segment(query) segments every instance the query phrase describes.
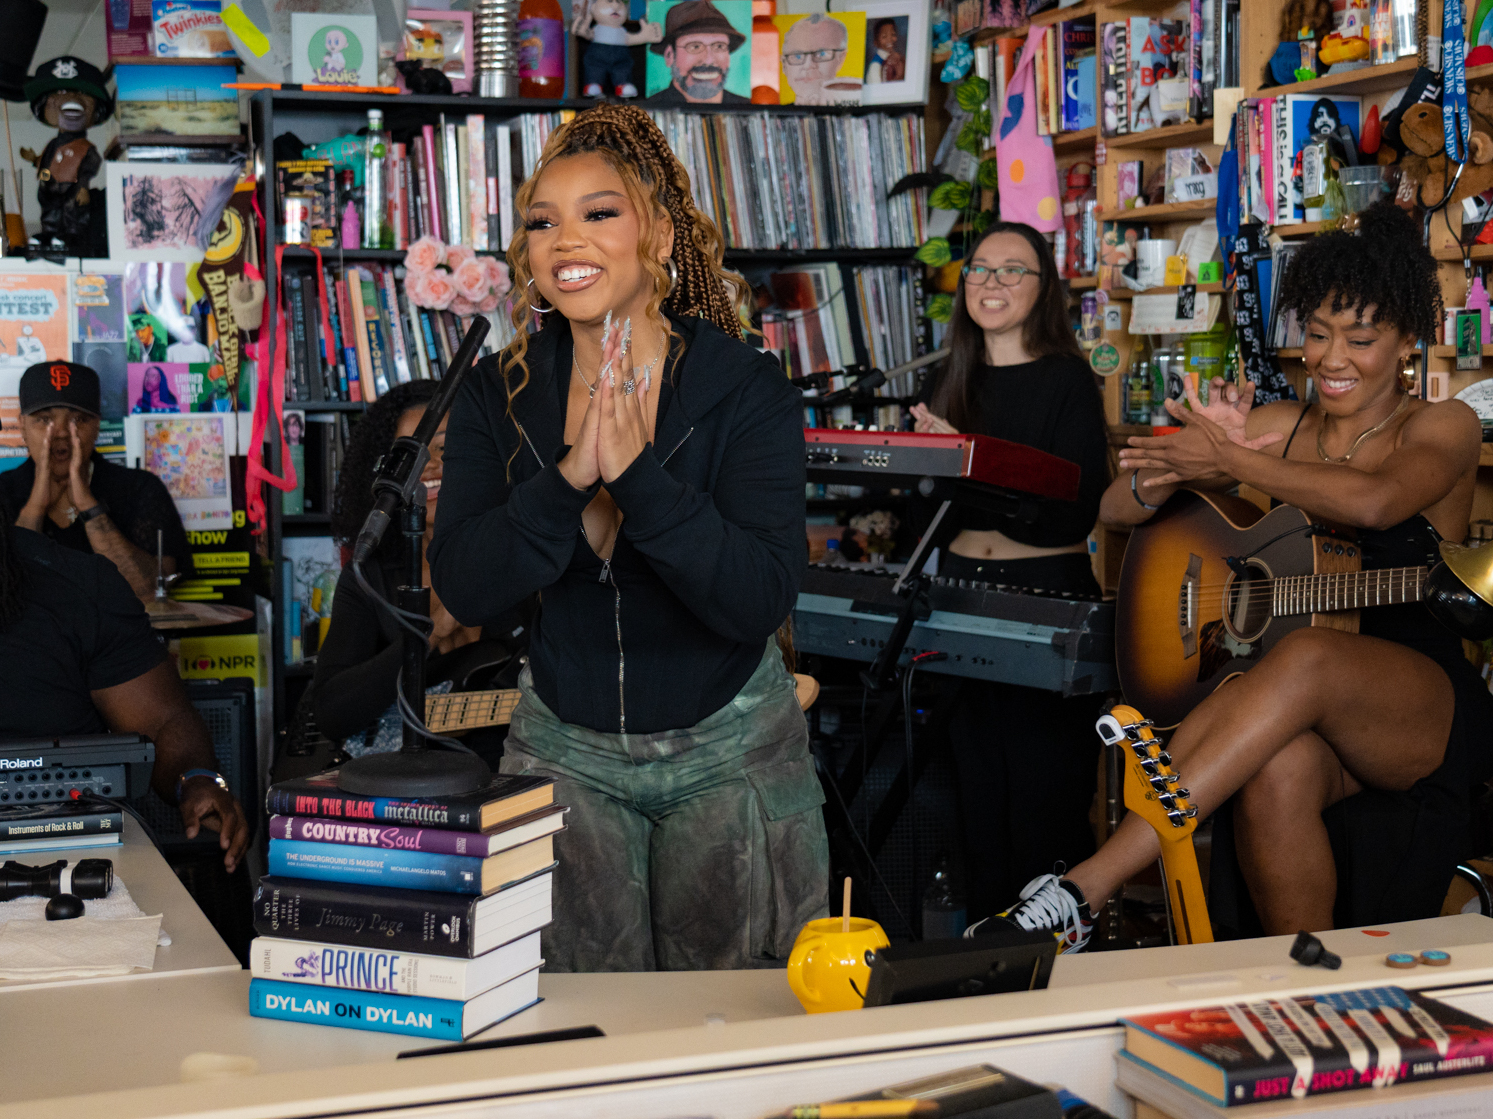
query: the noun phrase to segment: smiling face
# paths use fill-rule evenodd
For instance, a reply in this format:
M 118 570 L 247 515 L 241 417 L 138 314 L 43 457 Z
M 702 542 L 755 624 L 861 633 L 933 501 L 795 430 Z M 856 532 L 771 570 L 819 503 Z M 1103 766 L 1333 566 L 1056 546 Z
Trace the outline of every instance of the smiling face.
M 640 247 L 646 235 L 645 219 L 632 199 L 620 174 L 603 155 L 588 152 L 555 160 L 540 173 L 526 216 L 528 266 L 540 295 L 571 322 L 600 322 L 609 310 L 619 315 L 641 312 L 657 285 L 640 260 Z M 665 216 L 659 231 L 658 260 L 666 258 L 672 250 L 673 230 Z
M 429 446 L 430 457 L 420 477 L 426 489 L 427 511 L 427 531 L 433 531 L 434 519 L 443 477 L 443 460 L 448 416 L 443 418 Z M 413 435 L 426 410 L 424 405 L 405 410 L 401 415 L 396 427 L 396 439 Z
M 966 307 L 972 320 L 984 331 L 999 333 L 1021 328 L 1033 310 L 1041 288 L 1039 259 L 1025 238 L 1015 233 L 997 233 L 983 239 L 968 262 L 970 267 L 981 266 L 990 269 L 1006 266 L 1022 266 L 1030 271 L 1014 287 L 1003 286 L 992 273 L 984 285 L 978 285 L 962 279 Z
M 730 38 L 724 33 L 681 34 L 672 45 L 664 48 L 663 57 L 672 74 L 674 82 L 690 100 L 705 101 L 713 99 L 722 92 L 730 65 Z
M 1416 341 L 1388 323 L 1373 323 L 1374 305 L 1357 310 L 1349 308 L 1333 312 L 1331 296 L 1309 317 L 1303 347 L 1303 356 L 1308 372 L 1314 377 L 1324 411 L 1346 416 L 1387 399 L 1399 391 L 1398 377 Z
M 92 120 L 95 109 L 95 101 L 90 95 L 74 91 L 55 91 L 48 98 L 43 111 L 43 117 L 48 124 L 68 132 L 84 132 Z
M 875 41 L 878 48 L 889 53 L 894 51 L 897 45 L 898 37 L 896 25 L 888 21 L 880 25 L 876 32 Z

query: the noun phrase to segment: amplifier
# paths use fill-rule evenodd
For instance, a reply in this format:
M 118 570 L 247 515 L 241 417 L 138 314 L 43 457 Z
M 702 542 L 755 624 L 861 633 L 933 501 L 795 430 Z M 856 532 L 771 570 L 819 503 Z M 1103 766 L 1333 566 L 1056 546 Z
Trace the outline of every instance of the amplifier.
M 154 762 L 154 744 L 144 736 L 103 734 L 0 742 L 0 805 L 20 803 L 68 802 L 72 790 L 85 790 L 111 797 L 138 797 L 148 789 Z

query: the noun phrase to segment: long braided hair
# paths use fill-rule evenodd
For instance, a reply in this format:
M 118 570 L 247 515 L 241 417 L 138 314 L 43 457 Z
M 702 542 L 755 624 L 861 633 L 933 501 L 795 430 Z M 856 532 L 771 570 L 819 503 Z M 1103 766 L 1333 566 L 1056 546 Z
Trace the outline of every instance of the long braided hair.
M 743 279 L 722 267 L 724 241 L 715 224 L 694 205 L 688 174 L 649 115 L 638 106 L 602 103 L 563 124 L 551 134 L 533 174 L 518 190 L 514 204 L 519 215 L 526 215 L 539 177 L 555 160 L 591 152 L 602 156 L 621 178 L 626 192 L 643 220 L 638 250 L 640 263 L 656 284 L 646 312 L 657 320 L 664 308 L 677 315 L 705 318 L 733 338 L 742 338 L 742 321 L 737 310 L 749 291 Z M 522 224 L 515 231 L 507 255 L 513 278 L 514 301 L 511 315 L 516 334 L 504 352 L 500 365 L 507 386 L 509 415 L 514 399 L 530 380 L 526 359 L 529 325 L 543 319 L 535 314 L 527 248 L 528 232 Z M 657 257 L 665 216 L 673 223 L 674 237 L 671 258 L 678 272 L 678 284 L 670 291 L 671 275 Z

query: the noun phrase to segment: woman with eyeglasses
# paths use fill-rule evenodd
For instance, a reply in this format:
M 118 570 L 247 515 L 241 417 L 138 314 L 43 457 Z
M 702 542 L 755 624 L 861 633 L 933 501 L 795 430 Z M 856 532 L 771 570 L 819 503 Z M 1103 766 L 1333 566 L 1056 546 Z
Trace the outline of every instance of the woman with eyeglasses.
M 1044 502 L 1032 521 L 978 509 L 951 507 L 938 536 L 941 577 L 1100 597 L 1086 544 L 1112 471 L 1100 391 L 1070 326 L 1064 293 L 1051 250 L 1041 234 L 1023 223 L 996 223 L 969 251 L 954 300 L 947 361 L 928 378 L 912 411 L 918 432 L 977 433 L 1027 445 L 1080 465 L 1080 493 L 1076 502 Z M 961 793 L 969 918 L 989 917 L 1026 883 L 1061 861 L 1073 866 L 1095 850 L 1087 815 L 1096 788 L 1098 741 L 1093 729 L 1099 697 L 1068 697 L 1038 689 L 981 681 L 965 681 L 949 728 Z

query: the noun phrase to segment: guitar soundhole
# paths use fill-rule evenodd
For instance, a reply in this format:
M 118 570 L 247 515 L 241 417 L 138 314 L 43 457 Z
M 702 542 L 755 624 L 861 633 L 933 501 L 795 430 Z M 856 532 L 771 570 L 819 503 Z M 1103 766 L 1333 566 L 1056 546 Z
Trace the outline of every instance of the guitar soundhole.
M 1224 588 L 1223 619 L 1231 635 L 1243 643 L 1257 640 L 1264 631 L 1272 617 L 1273 582 L 1270 572 L 1261 562 L 1251 560 L 1246 562 L 1244 575 L 1232 574 Z

